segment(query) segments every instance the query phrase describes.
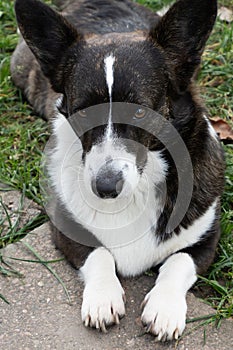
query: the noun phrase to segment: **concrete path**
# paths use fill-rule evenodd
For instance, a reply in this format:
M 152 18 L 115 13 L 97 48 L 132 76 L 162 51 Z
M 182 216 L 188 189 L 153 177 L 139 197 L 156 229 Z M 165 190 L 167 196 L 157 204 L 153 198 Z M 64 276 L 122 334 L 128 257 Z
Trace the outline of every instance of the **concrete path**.
M 58 262 L 50 265 L 62 279 L 68 290 L 71 300 L 70 304 L 62 286 L 42 264 L 18 261 L 9 259 L 9 257 L 24 259 L 36 259 L 24 243 L 30 244 L 45 261 L 62 257 L 61 253 L 55 249 L 51 241 L 49 224 L 46 223 L 38 228 L 18 243 L 9 245 L 1 251 L 5 260 L 9 262 L 13 268 L 22 274 L 22 278 L 0 276 L 0 293 L 4 295 L 10 303 L 9 305 L 0 299 L 0 349 L 11 350 L 29 350 L 36 349 L 45 350 L 49 349 L 56 350 L 123 350 L 128 349 L 141 350 L 162 349 L 197 350 L 201 349 L 208 350 L 233 350 L 233 320 L 226 320 L 218 330 L 211 325 L 199 328 L 189 333 L 193 327 L 197 326 L 197 322 L 187 325 L 186 334 L 180 341 L 162 344 L 156 343 L 151 335 L 145 334 L 140 321 L 140 305 L 144 296 L 154 284 L 154 278 L 146 275 L 134 279 L 122 280 L 122 284 L 127 296 L 126 315 L 121 321 L 120 325 L 109 328 L 108 334 L 103 334 L 91 329 L 87 329 L 83 326 L 80 315 L 83 286 L 76 271 L 65 261 Z M 188 298 L 188 318 L 190 318 L 212 314 L 214 310 L 189 293 Z

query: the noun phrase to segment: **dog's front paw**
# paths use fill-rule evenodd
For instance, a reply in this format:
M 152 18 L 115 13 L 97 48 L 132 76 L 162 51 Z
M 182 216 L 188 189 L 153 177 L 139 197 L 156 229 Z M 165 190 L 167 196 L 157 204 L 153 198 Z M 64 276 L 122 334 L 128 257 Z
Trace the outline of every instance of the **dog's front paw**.
M 87 284 L 84 290 L 82 308 L 81 312 L 82 314 L 82 320 L 86 327 L 94 327 L 103 331 L 106 332 L 106 325 L 119 324 L 119 318 L 122 318 L 125 314 L 125 294 L 123 289 L 117 277 L 111 279 L 111 281 L 103 281 L 103 283 L 91 283 Z
M 172 290 L 165 290 L 165 288 L 161 288 L 158 284 L 147 294 L 142 304 L 144 308 L 141 318 L 143 324 L 147 327 L 147 331 L 155 335 L 158 341 L 164 341 L 168 340 L 177 339 L 181 335 L 184 330 L 185 326 L 186 315 L 187 307 L 185 296 L 182 292 L 175 292 Z

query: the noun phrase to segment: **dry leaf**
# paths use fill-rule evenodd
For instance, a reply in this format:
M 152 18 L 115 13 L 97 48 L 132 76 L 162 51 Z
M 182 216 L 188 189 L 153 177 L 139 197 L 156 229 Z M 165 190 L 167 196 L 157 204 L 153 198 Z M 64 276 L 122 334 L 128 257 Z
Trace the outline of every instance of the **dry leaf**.
M 218 117 L 214 117 L 210 119 L 212 125 L 218 135 L 219 135 L 220 139 L 221 140 L 226 143 L 233 143 L 233 130 L 231 126 L 224 120 Z
M 231 10 L 227 8 L 222 6 L 223 7 L 220 7 L 218 11 L 218 15 L 220 19 L 220 20 L 225 21 L 229 23 L 233 21 L 233 14 L 232 10 Z

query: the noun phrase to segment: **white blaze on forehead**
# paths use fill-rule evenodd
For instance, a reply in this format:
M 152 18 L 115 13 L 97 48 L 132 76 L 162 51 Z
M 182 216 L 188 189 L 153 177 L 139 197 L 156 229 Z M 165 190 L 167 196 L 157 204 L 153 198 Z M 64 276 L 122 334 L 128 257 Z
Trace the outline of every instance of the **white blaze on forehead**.
M 106 138 L 109 139 L 110 139 L 113 133 L 112 126 L 112 88 L 114 80 L 114 66 L 115 58 L 111 53 L 110 55 L 105 57 L 104 62 L 105 66 L 106 82 L 108 87 L 109 99 L 110 105 L 109 114 L 108 127 L 107 125 Z
M 105 67 L 106 80 L 108 88 L 109 96 L 111 100 L 112 91 L 112 88 L 114 80 L 114 77 L 113 73 L 114 71 L 113 66 L 115 61 L 115 57 L 111 54 L 104 59 Z

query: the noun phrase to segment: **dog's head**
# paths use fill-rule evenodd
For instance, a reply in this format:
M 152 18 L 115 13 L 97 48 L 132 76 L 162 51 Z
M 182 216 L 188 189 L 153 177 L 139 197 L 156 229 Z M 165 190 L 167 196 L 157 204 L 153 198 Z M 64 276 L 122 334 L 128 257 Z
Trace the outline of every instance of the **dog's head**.
M 150 31 L 138 31 L 131 33 L 113 33 L 85 35 L 74 28 L 65 18 L 37 0 L 17 0 L 15 8 L 20 31 L 38 61 L 45 76 L 49 79 L 54 90 L 64 95 L 59 109 L 64 116 L 74 115 L 78 118 L 87 118 L 88 107 L 110 102 L 109 86 L 107 76 L 107 68 L 113 73 L 112 102 L 126 102 L 138 105 L 132 116 L 136 121 L 147 117 L 146 109 L 147 107 L 161 114 L 166 118 L 170 118 L 175 127 L 186 131 L 191 129 L 195 123 L 195 106 L 190 93 L 190 85 L 194 74 L 200 62 L 201 55 L 215 20 L 217 4 L 215 0 L 178 0 Z M 80 138 L 83 150 L 82 157 L 85 177 L 94 195 L 105 199 L 128 195 L 129 191 L 137 187 L 144 170 L 150 165 L 149 158 L 153 150 L 154 173 L 160 174 L 152 178 L 155 184 L 160 182 L 165 176 L 166 165 L 161 155 L 162 145 L 154 135 L 147 130 L 143 130 L 135 124 L 108 124 L 99 125 L 84 133 Z M 112 57 L 112 63 L 108 68 L 105 60 Z

